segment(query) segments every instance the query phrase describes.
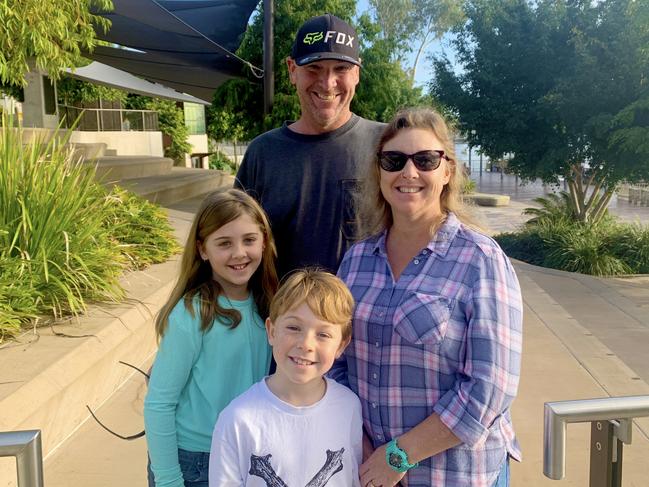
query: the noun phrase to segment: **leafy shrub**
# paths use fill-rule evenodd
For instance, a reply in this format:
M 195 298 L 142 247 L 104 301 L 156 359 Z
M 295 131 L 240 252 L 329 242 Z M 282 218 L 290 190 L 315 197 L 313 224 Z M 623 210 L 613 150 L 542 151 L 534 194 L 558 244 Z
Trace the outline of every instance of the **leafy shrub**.
M 151 264 L 165 261 L 172 255 L 180 251 L 180 247 L 174 237 L 173 229 L 169 223 L 165 212 L 161 208 L 134 194 L 119 187 L 115 186 L 105 198 L 106 204 L 106 215 L 103 222 L 104 226 L 110 233 L 112 238 L 117 241 L 117 247 L 132 269 L 142 269 Z
M 637 224 L 625 224 L 617 226 L 614 230 L 609 233 L 607 241 L 607 248 L 614 256 L 625 261 L 634 263 L 634 273 L 649 274 L 649 227 L 644 226 Z
M 56 317 L 84 312 L 88 300 L 120 300 L 124 294 L 118 279 L 125 268 L 142 266 L 150 262 L 165 260 L 177 247 L 168 225 L 159 230 L 163 215 L 148 203 L 116 189 L 110 194 L 94 180 L 94 170 L 73 157 L 73 151 L 65 146 L 70 134 L 53 136 L 48 143 L 42 140 L 23 147 L 21 130 L 10 128 L 12 122 L 4 121 L 0 140 L 0 338 L 16 333 L 20 325 L 40 315 L 48 314 Z
M 545 260 L 544 266 L 568 271 L 600 276 L 622 275 L 633 272 L 631 267 L 622 260 L 610 253 L 607 248 L 607 234 L 606 229 L 596 226 L 585 225 L 580 223 L 557 227 L 553 233 L 546 235 L 544 241 L 548 248 Z
M 535 198 L 533 201 L 541 206 L 538 208 L 527 208 L 522 212 L 533 217 L 527 221 L 528 225 L 533 225 L 542 220 L 550 220 L 554 221 L 561 220 L 574 220 L 574 209 L 571 203 L 569 194 L 564 191 L 557 193 L 551 193 L 544 197 Z
M 462 188 L 462 193 L 465 194 L 470 194 L 475 192 L 477 185 L 475 181 L 467 177 L 466 177 L 464 181 L 464 184 Z
M 545 254 L 546 250 L 544 242 L 538 231 L 531 231 L 527 230 L 517 233 L 505 233 L 497 235 L 495 238 L 506 254 L 512 258 L 520 260 L 536 265 L 543 265 L 545 258 Z
M 236 172 L 236 165 L 227 155 L 220 151 L 217 151 L 209 156 L 209 168 L 223 171 L 234 175 Z
M 189 131 L 185 123 L 183 110 L 177 107 L 173 101 L 147 97 L 138 95 L 129 95 L 125 102 L 125 108 L 154 110 L 158 112 L 158 121 L 160 131 L 170 139 L 170 145 L 164 147 L 164 155 L 174 160 L 175 165 L 185 166 L 185 155 L 190 152 L 192 147 L 188 140 L 189 135 Z
M 638 225 L 631 225 L 617 222 L 610 215 L 597 224 L 590 224 L 572 221 L 560 215 L 552 217 L 544 217 L 526 226 L 521 232 L 497 235 L 496 239 L 508 256 L 536 265 L 568 271 L 600 276 L 607 276 L 649 272 L 649 228 Z
M 20 330 L 21 324 L 37 317 L 38 309 L 36 303 L 41 300 L 41 296 L 34 294 L 32 289 L 22 284 L 23 274 L 21 271 L 22 263 L 19 259 L 10 259 L 6 257 L 0 257 L 0 344 L 6 337 L 16 335 Z

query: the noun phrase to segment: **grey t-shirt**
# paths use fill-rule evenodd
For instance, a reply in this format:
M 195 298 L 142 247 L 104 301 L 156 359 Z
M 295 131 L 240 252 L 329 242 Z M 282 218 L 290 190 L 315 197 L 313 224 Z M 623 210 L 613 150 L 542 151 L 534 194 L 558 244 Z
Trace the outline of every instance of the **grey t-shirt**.
M 354 241 L 354 215 L 352 200 L 359 179 L 373 155 L 379 137 L 385 125 L 353 115 L 347 123 L 334 131 L 317 135 L 299 134 L 288 129 L 289 122 L 254 139 L 249 146 L 237 175 L 235 186 L 245 190 L 259 201 L 269 216 L 278 251 L 278 272 L 280 277 L 297 268 L 316 265 L 335 273 L 344 253 Z

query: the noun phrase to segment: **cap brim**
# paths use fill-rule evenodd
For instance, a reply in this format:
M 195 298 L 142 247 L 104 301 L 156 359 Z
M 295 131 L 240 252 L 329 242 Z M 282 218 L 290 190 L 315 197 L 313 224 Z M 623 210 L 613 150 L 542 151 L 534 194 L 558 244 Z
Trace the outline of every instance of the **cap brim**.
M 338 60 L 345 61 L 351 63 L 360 67 L 361 65 L 360 60 L 342 54 L 329 52 L 324 52 L 320 53 L 313 53 L 294 60 L 298 66 L 301 66 L 309 64 L 313 62 L 324 60 Z

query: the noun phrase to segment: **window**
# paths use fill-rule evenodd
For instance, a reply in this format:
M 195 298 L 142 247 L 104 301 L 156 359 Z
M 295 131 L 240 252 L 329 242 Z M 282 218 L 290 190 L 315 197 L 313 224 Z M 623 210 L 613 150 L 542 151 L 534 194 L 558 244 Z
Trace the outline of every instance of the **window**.
M 205 114 L 204 107 L 203 105 L 185 102 L 184 104 L 184 111 L 185 123 L 188 129 L 190 135 L 201 135 L 206 133 Z

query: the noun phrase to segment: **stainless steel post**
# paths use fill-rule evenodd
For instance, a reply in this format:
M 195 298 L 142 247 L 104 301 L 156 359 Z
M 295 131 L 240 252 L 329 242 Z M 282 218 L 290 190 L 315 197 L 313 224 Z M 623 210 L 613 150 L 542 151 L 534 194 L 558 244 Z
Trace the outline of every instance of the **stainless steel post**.
M 27 431 L 0 432 L 0 457 L 16 456 L 16 460 L 18 487 L 43 487 L 42 447 L 41 442 L 41 434 L 40 430 L 29 430 Z
M 621 487 L 621 481 L 623 450 L 623 443 L 616 437 L 614 424 L 610 421 L 593 421 L 591 425 L 590 460 L 590 466 L 589 487 Z

